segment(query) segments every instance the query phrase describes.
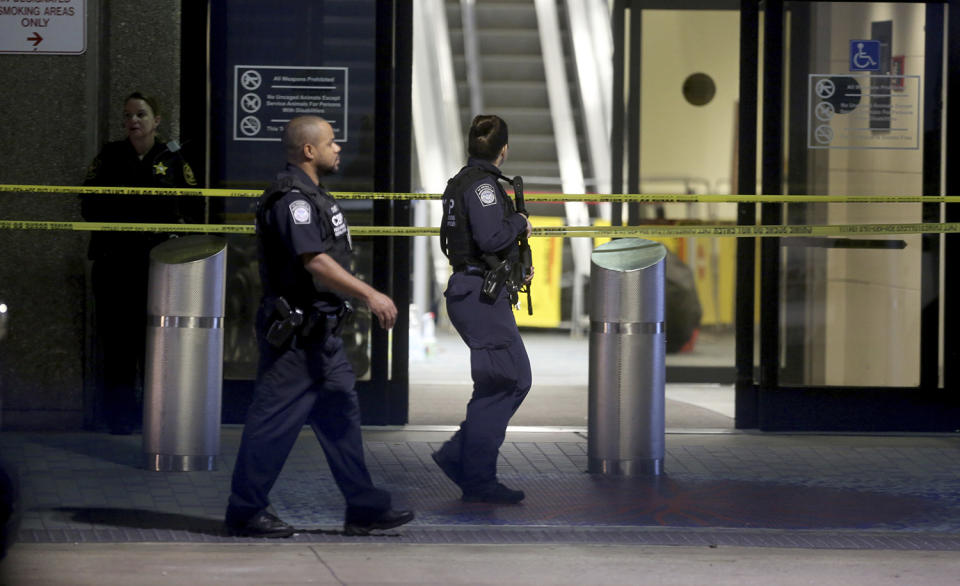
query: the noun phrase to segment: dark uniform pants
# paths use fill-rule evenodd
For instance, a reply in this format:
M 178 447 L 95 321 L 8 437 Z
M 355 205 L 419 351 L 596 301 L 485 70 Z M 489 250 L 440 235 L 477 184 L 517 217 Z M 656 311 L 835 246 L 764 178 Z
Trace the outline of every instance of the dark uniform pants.
M 492 304 L 480 300 L 479 293 L 483 278 L 456 272 L 451 278 L 446 292 L 447 308 L 451 321 L 470 349 L 471 361 L 471 373 L 474 384 L 473 394 L 467 406 L 466 417 L 453 437 L 441 447 L 439 457 L 443 460 L 460 466 L 460 486 L 466 491 L 475 490 L 496 482 L 496 468 L 499 449 L 504 440 L 508 422 L 524 400 L 532 384 L 530 363 L 505 292 Z
M 142 389 L 145 354 L 146 324 L 148 287 L 148 264 L 145 252 L 142 258 L 136 255 L 100 258 L 94 261 L 91 269 L 92 287 L 95 301 L 96 337 L 102 365 L 100 388 L 104 418 L 112 431 L 131 431 L 142 422 L 142 409 L 138 394 Z
M 253 400 L 248 412 L 232 480 L 232 489 L 227 512 L 228 521 L 243 520 L 269 506 L 268 496 L 304 424 L 309 423 L 321 445 L 334 478 L 346 501 L 346 521 L 361 522 L 372 520 L 391 507 L 390 493 L 374 487 L 364 460 L 358 401 L 354 387 L 355 375 L 343 349 L 342 339 L 331 335 L 325 342 L 301 342 L 297 339 L 285 350 L 279 351 L 261 339 L 261 361 Z

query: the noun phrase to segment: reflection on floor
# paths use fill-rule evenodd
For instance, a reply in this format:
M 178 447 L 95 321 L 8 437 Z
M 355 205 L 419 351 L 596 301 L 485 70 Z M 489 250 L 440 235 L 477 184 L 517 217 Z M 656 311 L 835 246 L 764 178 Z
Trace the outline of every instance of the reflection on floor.
M 525 331 L 523 335 L 532 366 L 534 383 L 527 400 L 511 421 L 514 426 L 587 427 L 589 347 L 588 337 L 573 338 L 564 332 L 548 333 Z M 437 341 L 422 353 L 411 352 L 410 371 L 410 425 L 457 425 L 461 420 L 472 389 L 468 349 L 455 333 L 437 332 Z M 712 384 L 679 384 L 666 381 L 666 427 L 670 430 L 693 429 L 733 429 L 734 394 L 732 385 Z M 733 344 L 731 335 L 705 334 L 700 337 L 693 353 L 667 356 L 667 365 L 700 366 L 725 366 L 733 364 Z

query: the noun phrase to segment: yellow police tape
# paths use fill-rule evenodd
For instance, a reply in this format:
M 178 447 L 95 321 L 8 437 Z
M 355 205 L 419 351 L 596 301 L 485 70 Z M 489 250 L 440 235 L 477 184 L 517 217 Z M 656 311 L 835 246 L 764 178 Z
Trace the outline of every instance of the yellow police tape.
M 960 233 L 960 223 L 902 223 L 898 224 L 781 225 L 652 225 L 595 227 L 581 226 L 534 227 L 531 235 L 537 237 L 662 237 L 698 236 L 705 237 L 786 237 L 809 236 L 854 236 L 941 233 Z M 254 225 L 228 224 L 124 223 L 67 222 L 0 220 L 0 229 L 21 230 L 125 231 L 230 234 L 255 234 Z M 439 236 L 439 227 L 379 226 L 351 226 L 351 233 L 355 236 Z
M 879 195 L 857 196 L 822 195 L 737 195 L 715 194 L 584 194 L 526 193 L 525 201 L 552 202 L 625 202 L 648 203 L 960 203 L 960 196 L 887 196 Z M 204 189 L 72 186 L 28 185 L 0 185 L 0 192 L 25 193 L 53 193 L 69 195 L 84 194 L 125 195 L 200 196 L 211 197 L 259 197 L 263 190 L 221 189 Z M 441 198 L 443 194 L 372 192 L 331 192 L 337 199 L 376 200 L 435 200 Z
M 763 237 L 881 235 L 960 232 L 960 223 L 916 223 L 909 224 L 775 225 L 655 225 L 595 227 L 579 226 L 534 227 L 532 235 L 542 237 L 669 237 L 692 236 L 719 237 Z M 576 201 L 601 202 L 680 203 L 960 203 L 960 196 L 842 196 L 820 195 L 738 195 L 684 194 L 530 194 L 524 196 L 527 201 L 569 202 Z M 0 220 L 0 229 L 31 230 L 121 231 L 254 234 L 254 226 L 241 224 L 183 224 L 64 222 Z M 78 194 L 234 197 L 259 197 L 263 191 L 253 190 L 28 185 L 0 185 L 0 192 Z M 353 226 L 350 231 L 357 236 L 437 236 L 440 228 L 430 227 L 380 226 Z M 442 194 L 368 192 L 333 192 L 338 199 L 410 200 L 422 199 L 439 199 Z

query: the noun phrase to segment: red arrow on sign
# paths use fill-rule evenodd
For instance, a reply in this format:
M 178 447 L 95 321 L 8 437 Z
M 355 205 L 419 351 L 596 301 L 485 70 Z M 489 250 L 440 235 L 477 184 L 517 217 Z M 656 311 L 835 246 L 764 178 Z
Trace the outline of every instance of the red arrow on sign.
M 28 41 L 33 41 L 33 46 L 37 46 L 43 39 L 44 38 L 38 34 L 40 33 L 34 32 L 33 35 L 27 38 Z

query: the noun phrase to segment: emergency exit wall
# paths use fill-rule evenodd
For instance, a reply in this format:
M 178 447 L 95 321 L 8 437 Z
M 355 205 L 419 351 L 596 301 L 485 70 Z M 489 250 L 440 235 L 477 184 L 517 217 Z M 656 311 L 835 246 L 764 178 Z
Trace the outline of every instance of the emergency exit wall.
M 158 96 L 167 111 L 160 129 L 166 137 L 178 137 L 180 81 L 180 0 L 123 1 L 86 0 L 86 52 L 80 55 L 0 54 L 3 90 L 0 94 L 0 112 L 4 113 L 0 146 L 0 184 L 76 185 L 82 182 L 87 168 L 103 141 L 123 138 L 120 113 L 123 97 L 135 89 Z M 0 301 L 9 305 L 9 332 L 0 343 L 0 416 L 3 429 L 79 429 L 85 424 L 91 397 L 87 383 L 95 363 L 84 363 L 89 344 L 86 247 L 88 234 L 64 231 L 0 231 Z M 80 220 L 78 199 L 70 193 L 44 194 L 0 194 L 0 217 L 9 220 Z

